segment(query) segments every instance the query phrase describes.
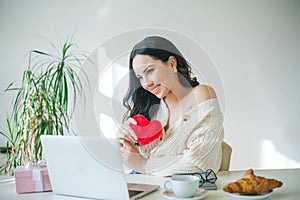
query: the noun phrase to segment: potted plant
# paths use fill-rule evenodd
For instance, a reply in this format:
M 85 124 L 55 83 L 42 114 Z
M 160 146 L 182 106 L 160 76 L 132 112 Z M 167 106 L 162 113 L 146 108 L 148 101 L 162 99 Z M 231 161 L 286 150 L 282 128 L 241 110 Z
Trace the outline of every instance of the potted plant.
M 89 61 L 87 55 L 81 51 L 76 50 L 76 45 L 70 41 L 66 41 L 62 46 L 61 52 L 51 43 L 52 47 L 56 50 L 56 54 L 51 54 L 43 51 L 31 50 L 29 54 L 29 63 L 27 69 L 24 71 L 21 83 L 13 82 L 9 85 L 5 91 L 15 91 L 16 95 L 13 102 L 12 112 L 12 116 L 7 119 L 7 133 L 0 132 L 1 135 L 5 137 L 7 141 L 6 145 L 7 149 L 7 162 L 0 168 L 0 172 L 5 174 L 12 175 L 14 170 L 17 166 L 24 165 L 29 161 L 36 162 L 42 159 L 42 148 L 40 138 L 41 135 L 64 135 L 64 131 L 70 129 L 70 122 L 76 101 L 77 96 L 83 94 L 82 77 L 88 78 L 84 72 L 82 72 L 85 76 L 80 77 L 78 72 L 82 71 L 82 65 L 84 61 Z

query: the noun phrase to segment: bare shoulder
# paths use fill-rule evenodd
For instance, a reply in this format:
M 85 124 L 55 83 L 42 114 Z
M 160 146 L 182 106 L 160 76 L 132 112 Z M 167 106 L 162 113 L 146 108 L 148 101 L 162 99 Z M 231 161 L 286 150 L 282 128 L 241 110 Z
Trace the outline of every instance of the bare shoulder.
M 200 103 L 206 100 L 207 100 L 211 99 L 216 98 L 216 94 L 213 88 L 207 85 L 200 85 L 199 83 L 199 85 L 193 88 L 193 92 L 197 100 L 197 103 Z

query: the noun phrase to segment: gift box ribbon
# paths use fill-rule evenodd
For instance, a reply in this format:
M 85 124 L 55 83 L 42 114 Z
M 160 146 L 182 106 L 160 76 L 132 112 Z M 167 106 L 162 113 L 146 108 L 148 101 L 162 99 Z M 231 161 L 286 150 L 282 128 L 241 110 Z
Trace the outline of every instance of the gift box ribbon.
M 44 161 L 38 161 L 38 163 L 34 163 L 30 161 L 30 162 L 27 163 L 25 167 L 27 169 L 31 169 L 32 171 L 32 177 L 35 182 L 36 193 L 37 192 L 42 192 L 43 190 L 43 176 L 41 167 L 46 165 L 46 162 Z

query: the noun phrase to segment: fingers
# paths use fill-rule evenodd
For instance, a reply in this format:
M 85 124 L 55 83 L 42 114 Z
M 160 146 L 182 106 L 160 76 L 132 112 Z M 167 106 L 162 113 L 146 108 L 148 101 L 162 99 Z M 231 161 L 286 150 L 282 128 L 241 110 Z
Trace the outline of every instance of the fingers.
M 128 141 L 127 141 L 124 139 L 119 138 L 120 148 L 121 152 L 128 152 L 129 148 Z
M 124 133 L 122 134 L 127 136 L 127 137 L 132 139 L 132 141 L 134 141 L 138 140 L 138 138 L 134 131 L 133 130 L 129 125 L 123 125 L 122 127 L 121 125 L 121 130 L 122 130 L 121 134 Z
M 119 133 L 117 137 L 120 139 L 122 139 L 127 141 L 134 142 L 135 144 L 136 141 L 130 134 L 126 132 L 125 134 L 123 130 L 121 133 Z
M 132 145 L 131 143 L 125 140 L 120 138 L 119 140 L 120 144 L 120 148 L 121 152 L 126 153 L 130 153 L 128 152 L 132 153 L 136 153 L 137 151 Z
M 139 139 L 138 138 L 134 131 L 133 130 L 130 126 L 129 124 L 131 123 L 134 124 L 138 123 L 132 118 L 129 118 L 125 123 L 121 125 L 118 132 L 117 137 L 120 138 L 124 139 L 128 141 L 135 142 Z
M 128 118 L 128 120 L 126 122 L 127 126 L 124 126 L 130 135 L 129 137 L 133 138 L 134 140 L 135 143 L 138 139 L 138 138 L 136 134 L 130 126 L 130 124 L 132 124 L 136 125 L 138 123 L 132 118 Z
M 136 120 L 133 118 L 128 118 L 127 122 L 131 123 L 135 125 L 137 124 Z

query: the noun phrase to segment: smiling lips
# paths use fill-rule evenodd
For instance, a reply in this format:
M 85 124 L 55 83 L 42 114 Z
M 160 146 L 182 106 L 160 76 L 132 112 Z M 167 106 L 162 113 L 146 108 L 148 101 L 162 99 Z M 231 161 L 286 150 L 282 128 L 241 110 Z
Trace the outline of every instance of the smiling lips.
M 160 89 L 160 85 L 157 86 L 153 88 L 149 89 L 152 93 L 156 95 L 157 94 L 159 93 Z

